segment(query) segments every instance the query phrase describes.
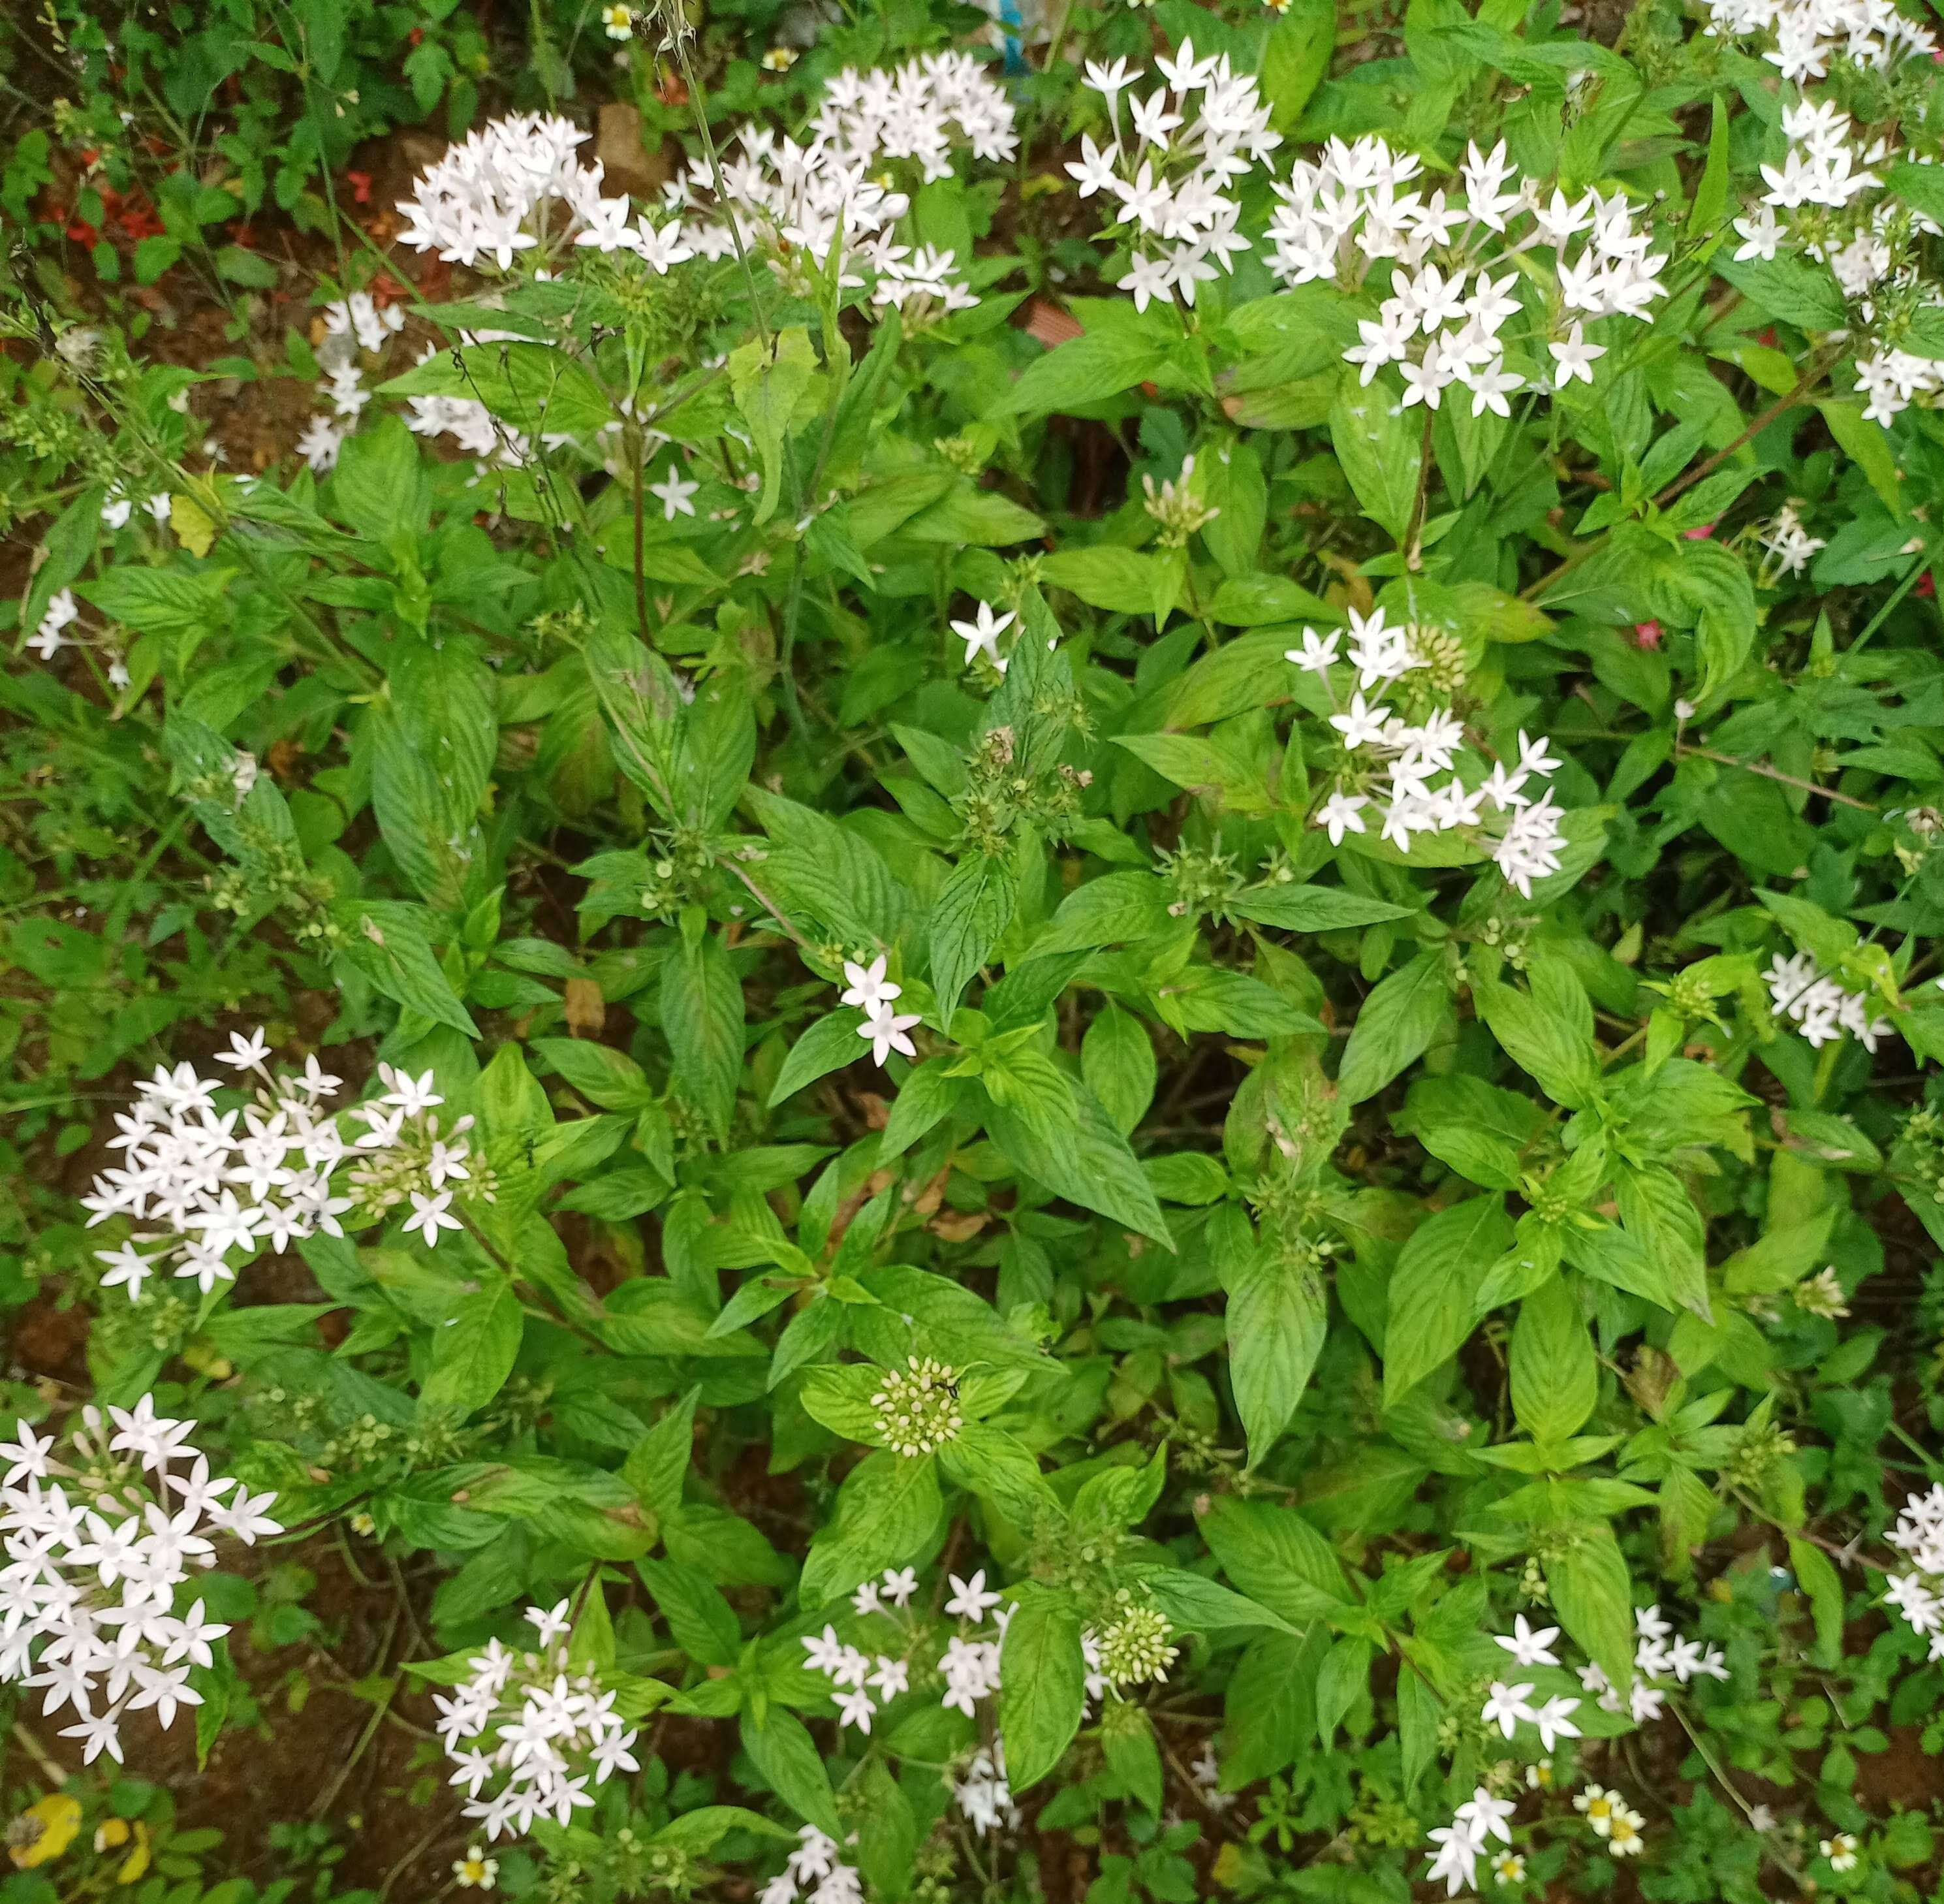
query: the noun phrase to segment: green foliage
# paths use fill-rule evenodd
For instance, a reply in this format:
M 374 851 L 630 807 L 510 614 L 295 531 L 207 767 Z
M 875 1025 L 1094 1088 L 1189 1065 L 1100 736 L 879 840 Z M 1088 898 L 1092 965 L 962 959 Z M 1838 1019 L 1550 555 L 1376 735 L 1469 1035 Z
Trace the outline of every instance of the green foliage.
M 989 64 L 1020 150 L 884 155 L 897 245 L 952 252 L 969 304 L 886 282 L 857 229 L 697 243 L 666 268 L 566 232 L 454 270 L 335 221 L 359 142 L 424 122 L 472 124 L 483 82 L 499 105 L 610 109 L 641 150 L 700 162 L 751 116 L 795 128 L 845 66 L 889 65 L 963 44 L 964 9 L 912 4 L 813 21 L 743 5 L 684 27 L 547 1 L 516 59 L 474 11 L 226 0 L 109 31 L 57 0 L 75 91 L 12 138 L 0 205 L 23 233 L 3 291 L 0 505 L 28 556 L 5 603 L 16 659 L 0 683 L 0 1306 L 18 1323 L 8 1420 L 49 1421 L 91 1397 L 192 1418 L 223 1468 L 413 1596 L 373 1729 L 475 1681 L 488 1647 L 598 1684 L 632 1754 L 586 1804 L 528 1821 L 500 1880 L 509 1896 L 746 1896 L 824 1847 L 872 1899 L 1241 1896 L 1398 1904 L 1463 1806 L 1510 1804 L 1451 1888 L 1727 1900 L 1935 1896 L 1942 1668 L 1880 1571 L 1925 1571 L 1883 1538 L 1939 1472 L 1944 1102 L 1944 667 L 1929 525 L 1944 504 L 1944 424 L 1869 396 L 1873 349 L 1944 356 L 1931 288 L 1943 80 L 1927 59 L 1836 60 L 1827 97 L 1892 141 L 1868 162 L 1899 262 L 1866 298 L 1856 254 L 1767 257 L 1735 222 L 1757 214 L 1788 139 L 1772 63 L 1667 5 L 1642 6 L 1616 46 L 1556 10 L 1418 0 L 1382 27 L 1322 1 L 1070 11 Z M 1556 247 L 1508 248 L 1510 402 L 1348 356 L 1410 276 L 1346 239 L 1332 277 L 1272 271 L 1261 176 L 1237 187 L 1248 248 L 1190 303 L 1143 289 L 1140 220 L 1069 176 L 1149 89 L 1110 109 L 1089 66 L 1195 45 L 1259 85 L 1266 128 L 1311 163 L 1328 140 L 1380 137 L 1466 205 L 1500 139 L 1564 215 L 1592 190 L 1665 267 L 1641 312 L 1586 316 L 1599 347 L 1576 384 L 1552 349 L 1588 309 L 1562 290 Z M 254 1231 L 201 1275 L 107 1148 L 138 1077 L 186 1063 L 211 1079 L 211 1117 L 255 1135 L 307 1059 L 340 1080 L 330 1221 Z M 215 454 L 237 393 L 300 393 L 319 373 L 315 338 L 270 331 L 291 279 L 246 222 L 337 254 L 321 307 L 362 285 L 378 342 L 341 355 L 368 406 L 325 448 L 246 476 Z M 191 1725 L 205 1758 L 278 1715 L 240 1656 L 312 1645 L 318 1619 L 257 1579 L 214 1574 L 206 1599 L 233 1635 Z M 256 1904 L 123 1783 L 86 1793 L 152 1834 L 156 1878 L 136 1894 Z M 218 331 L 208 360 L 183 368 L 125 282 L 186 295 L 198 272 Z M 0 1904 L 111 1893 L 116 1834 Z M 411 1799 L 463 1850 L 466 1815 L 428 1749 Z M 231 1034 L 262 1025 L 268 1066 L 227 1071 Z M 146 1283 L 107 1279 L 115 1249 L 155 1252 Z

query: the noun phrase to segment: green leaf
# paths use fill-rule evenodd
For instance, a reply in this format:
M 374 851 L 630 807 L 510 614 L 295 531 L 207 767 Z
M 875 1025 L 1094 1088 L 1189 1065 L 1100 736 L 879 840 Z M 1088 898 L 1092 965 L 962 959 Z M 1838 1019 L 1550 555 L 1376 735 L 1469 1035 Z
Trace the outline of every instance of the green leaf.
M 1244 815 L 1269 812 L 1274 804 L 1267 784 L 1266 761 L 1245 756 L 1232 741 L 1184 734 L 1122 734 L 1112 737 L 1115 744 L 1127 750 L 1163 778 L 1190 791 L 1213 790 L 1231 811 Z
M 1570 1543 L 1544 1560 L 1543 1566 L 1553 1607 L 1569 1635 L 1600 1665 L 1613 1685 L 1623 1687 L 1632 1683 L 1635 1640 L 1630 1582 L 1626 1564 L 1611 1527 L 1587 1522 L 1573 1529 Z
M 988 408 L 988 415 L 1041 415 L 1099 402 L 1148 380 L 1155 380 L 1168 366 L 1165 344 L 1158 332 L 1116 329 L 1089 331 L 1055 347 L 1029 364 L 1012 387 Z
M 544 431 L 592 438 L 616 418 L 614 407 L 590 372 L 566 351 L 549 343 L 497 341 L 461 347 L 444 353 L 379 387 L 383 396 L 441 395 L 475 400 L 525 436 L 536 439 Z
M 1626 1231 L 1663 1274 L 1675 1301 L 1706 1322 L 1713 1319 L 1707 1284 L 1705 1226 L 1703 1218 L 1678 1178 L 1670 1170 L 1658 1166 L 1641 1168 L 1621 1165 L 1614 1172 L 1616 1202 Z
M 843 1008 L 820 1019 L 799 1037 L 786 1057 L 767 1101 L 772 1109 L 811 1083 L 857 1060 L 871 1048 L 857 1035 L 864 1021 L 864 1013 L 855 1008 Z
M 1397 1703 L 1404 1795 L 1407 1801 L 1437 1756 L 1442 1704 L 1426 1679 L 1408 1663 L 1400 1665 L 1397 1684 Z
M 766 340 L 755 339 L 732 352 L 728 360 L 731 386 L 737 410 L 747 424 L 762 465 L 763 483 L 754 519 L 758 525 L 769 520 L 777 505 L 786 444 L 799 406 L 817 374 L 816 354 L 806 329 L 794 325 Z
M 475 1040 L 481 1035 L 432 952 L 418 908 L 401 901 L 343 899 L 331 902 L 331 916 L 345 935 L 337 957 L 368 979 L 381 994 L 438 1024 L 446 1024 Z
M 421 1388 L 421 1410 L 471 1413 L 497 1397 L 512 1370 L 521 1343 L 524 1320 L 520 1302 L 510 1283 L 501 1279 L 495 1285 L 458 1298 L 449 1318 L 433 1328 L 429 1368 Z
M 1090 606 L 1121 613 L 1145 616 L 1155 613 L 1161 587 L 1155 556 L 1130 549 L 1103 547 L 1061 551 L 1041 558 L 1039 565 L 1043 586 L 1065 589 Z
M 620 1050 L 589 1040 L 567 1038 L 545 1038 L 534 1040 L 530 1047 L 582 1096 L 604 1109 L 615 1111 L 638 1111 L 657 1098 L 640 1065 Z
M 328 490 L 330 508 L 336 517 L 374 543 L 384 546 L 401 531 L 408 536 L 422 531 L 429 513 L 430 486 L 421 464 L 418 442 L 398 416 L 383 415 L 374 427 L 352 434 L 343 444 Z
M 1320 1279 L 1309 1264 L 1272 1249 L 1259 1239 L 1235 1254 L 1240 1259 L 1220 1264 L 1227 1295 L 1226 1324 L 1232 1385 L 1247 1442 L 1249 1468 L 1258 1466 L 1289 1425 L 1311 1378 L 1324 1341 L 1329 1305 Z
M 1128 870 L 1107 873 L 1077 887 L 1063 900 L 1051 922 L 1033 942 L 1028 957 L 1038 957 L 1073 950 L 1089 950 L 1147 938 L 1178 929 L 1180 922 L 1169 914 L 1170 890 L 1166 883 L 1150 872 Z
M 658 1517 L 666 1518 L 681 1505 L 684 1482 L 691 1462 L 695 1412 L 701 1391 L 696 1388 L 670 1406 L 652 1428 L 629 1451 L 620 1471 L 622 1477 Z
M 881 1760 L 874 1758 L 863 1767 L 861 1791 L 863 1803 L 857 1821 L 857 1865 L 877 1896 L 902 1899 L 910 1890 L 913 1862 L 921 1839 L 921 1829 L 912 1803 Z
M 1292 1625 L 1340 1616 L 1354 1604 L 1340 1563 L 1331 1544 L 1294 1509 L 1228 1496 L 1217 1498 L 1200 1520 L 1202 1536 L 1231 1580 L 1253 1601 L 1277 1613 Z
M 1016 883 L 1007 862 L 998 858 L 979 855 L 961 864 L 945 885 L 934 904 L 928 929 L 930 972 L 938 1023 L 948 1025 L 966 982 L 987 960 L 1010 921 L 1016 899 Z
M 1503 1050 L 1535 1078 L 1555 1101 L 1572 1109 L 1584 1109 L 1598 1094 L 1600 1086 L 1600 1059 L 1594 1040 L 1592 1006 L 1577 976 L 1562 958 L 1535 959 L 1530 970 L 1530 993 L 1493 981 L 1475 979 L 1472 988 L 1475 1006 Z
M 1207 1632 L 1230 1628 L 1269 1628 L 1287 1632 L 1296 1630 L 1281 1614 L 1202 1575 L 1179 1569 L 1144 1571 L 1140 1576 L 1141 1586 L 1178 1631 Z
M 1367 1691 L 1373 1651 L 1372 1642 L 1360 1635 L 1346 1635 L 1335 1640 L 1321 1664 L 1316 1685 L 1316 1726 L 1318 1739 L 1328 1749 L 1338 1727 Z
M 440 642 L 409 646 L 391 663 L 389 704 L 372 710 L 372 804 L 386 845 L 423 898 L 444 911 L 457 911 L 466 901 L 469 880 L 479 855 L 479 812 L 494 763 L 498 736 L 491 671 L 478 650 L 463 639 L 448 636 Z
M 698 1665 L 721 1668 L 734 1665 L 742 1648 L 742 1635 L 737 1616 L 715 1585 L 701 1570 L 675 1560 L 644 1558 L 635 1562 L 637 1569 L 678 1646 Z
M 1016 1525 L 1030 1529 L 1039 1516 L 1057 1506 L 1033 1454 L 1015 1437 L 986 1422 L 966 1421 L 955 1439 L 940 1450 L 940 1464 L 943 1472 L 955 1483 L 995 1502 Z
M 1029 1581 L 1022 1585 L 1002 1643 L 1000 1723 L 1010 1785 L 1016 1793 L 1025 1791 L 1055 1770 L 1078 1730 L 1085 1707 L 1085 1664 L 1081 1644 L 1081 1623 L 1079 1612 L 1069 1593 Z
M 806 1414 L 844 1439 L 881 1447 L 885 1443 L 879 1413 L 869 1398 L 882 1388 L 884 1370 L 869 1365 L 849 1363 L 815 1366 L 804 1371 L 798 1396 Z
M 727 1133 L 733 1113 L 743 1063 L 745 1018 L 743 994 L 723 944 L 714 935 L 706 933 L 693 944 L 684 938 L 664 966 L 661 990 L 662 1026 L 672 1055 L 674 1086 L 701 1111 L 718 1133 Z
M 741 1720 L 740 1742 L 761 1777 L 782 1800 L 807 1822 L 841 1843 L 848 1834 L 838 1818 L 825 1760 L 803 1722 L 787 1710 L 771 1703 L 760 1726 L 746 1710 Z
M 1152 1041 L 1146 1027 L 1131 1015 L 1111 1005 L 1103 1007 L 1089 1026 L 1081 1043 L 1082 1074 L 1087 1087 L 1099 1101 L 1112 1123 L 1124 1135 L 1134 1131 L 1153 1099 L 1158 1072 Z
M 881 1450 L 867 1457 L 847 1474 L 838 1495 L 835 1517 L 814 1540 L 801 1576 L 798 1597 L 805 1608 L 814 1608 L 855 1589 L 866 1577 L 908 1561 L 936 1527 L 943 1505 L 931 1458 L 906 1458 Z
M 1726 246 L 1715 254 L 1713 266 L 1717 273 L 1739 291 L 1758 313 L 1811 332 L 1843 330 L 1849 322 L 1847 303 L 1832 272 L 1802 257 L 1784 254 L 1770 260 L 1736 260 Z
M 185 570 L 119 565 L 75 591 L 108 615 L 142 633 L 165 635 L 203 632 L 223 619 L 222 605 L 237 575 L 235 568 Z
M 1108 1216 L 1130 1230 L 1174 1248 L 1173 1240 L 1147 1178 L 1126 1140 L 1090 1091 L 1078 1085 L 1072 1086 L 1072 1111 L 1064 1127 L 1050 1135 L 1015 1111 L 995 1104 L 987 1116 L 987 1126 L 995 1145 L 1015 1167 L 1070 1202 Z
M 1541 1444 L 1559 1442 L 1575 1434 L 1591 1414 L 1598 1397 L 1598 1364 L 1589 1329 L 1572 1288 L 1565 1278 L 1557 1274 L 1521 1302 L 1510 1350 L 1510 1384 L 1514 1410 L 1520 1425 Z
M 925 1060 L 907 1077 L 894 1100 L 880 1142 L 879 1159 L 887 1164 L 921 1139 L 946 1117 L 978 1095 L 969 1082 L 949 1076 L 955 1060 L 947 1056 Z
M 1312 933 L 1361 927 L 1413 916 L 1410 909 L 1336 887 L 1293 885 L 1257 888 L 1227 902 L 1226 910 L 1235 916 L 1286 931 Z
M 1513 1227 L 1499 1196 L 1474 1197 L 1434 1215 L 1413 1231 L 1404 1246 L 1392 1274 L 1384 1335 L 1384 1406 L 1393 1408 L 1410 1390 L 1456 1352 L 1478 1320 L 1478 1296 L 1489 1271 L 1513 1243 Z
M 1842 1659 L 1845 1599 L 1840 1576 L 1829 1557 L 1809 1540 L 1792 1536 L 1787 1540 L 1792 1567 L 1810 1604 L 1816 1638 L 1815 1651 L 1818 1664 L 1833 1670 Z
M 1727 200 L 1730 166 L 1729 132 L 1730 112 L 1727 103 L 1718 95 L 1713 100 L 1707 159 L 1689 208 L 1687 224 L 1689 231 L 1697 236 L 1711 236 L 1722 221 Z
M 1226 1699 L 1223 1785 L 1231 1791 L 1281 1771 L 1306 1750 L 1314 1750 L 1316 1681 L 1329 1644 L 1327 1631 L 1319 1625 L 1302 1638 L 1272 1631 L 1256 1639 L 1242 1654 L 1229 1680 Z
M 1380 387 L 1359 387 L 1355 371 L 1349 371 L 1330 414 L 1330 433 L 1341 468 L 1364 510 L 1397 542 L 1402 542 L 1415 507 L 1423 457 L 1423 424 L 1409 411 L 1397 411 L 1388 393 Z
M 1271 29 L 1262 57 L 1261 85 L 1270 108 L 1270 124 L 1286 137 L 1293 134 L 1309 99 L 1328 72 L 1336 43 L 1336 17 L 1333 0 L 1292 0 Z
M 1886 187 L 1935 223 L 1944 224 L 1944 177 L 1934 164 L 1905 159 L 1890 166 L 1883 175 Z
M 1336 1080 L 1339 1095 L 1346 1104 L 1355 1104 L 1375 1094 L 1425 1052 L 1451 1011 L 1441 953 L 1433 950 L 1423 951 L 1378 984 L 1360 1007 Z

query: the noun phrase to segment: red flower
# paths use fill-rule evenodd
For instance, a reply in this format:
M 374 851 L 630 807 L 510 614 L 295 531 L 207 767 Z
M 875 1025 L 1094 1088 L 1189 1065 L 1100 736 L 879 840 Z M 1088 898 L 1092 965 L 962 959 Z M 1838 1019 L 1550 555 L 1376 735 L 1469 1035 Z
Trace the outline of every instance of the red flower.
M 371 174 L 355 171 L 347 171 L 345 177 L 352 187 L 354 202 L 361 205 L 371 202 L 373 180 Z
M 1633 632 L 1635 644 L 1638 649 L 1647 651 L 1657 650 L 1660 645 L 1663 633 L 1661 624 L 1656 620 L 1647 620 L 1635 624 Z

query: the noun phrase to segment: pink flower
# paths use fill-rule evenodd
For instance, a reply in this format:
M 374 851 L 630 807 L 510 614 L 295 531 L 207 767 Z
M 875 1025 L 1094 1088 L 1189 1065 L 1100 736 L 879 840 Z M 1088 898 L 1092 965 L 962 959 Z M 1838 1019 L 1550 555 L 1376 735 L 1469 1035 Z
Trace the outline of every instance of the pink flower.
M 1701 540 L 1711 538 L 1716 526 L 1713 523 L 1684 531 L 1684 539 L 1693 540 Z
M 1638 649 L 1647 651 L 1657 650 L 1661 643 L 1663 632 L 1660 624 L 1656 620 L 1647 620 L 1635 624 L 1633 630 L 1635 643 Z

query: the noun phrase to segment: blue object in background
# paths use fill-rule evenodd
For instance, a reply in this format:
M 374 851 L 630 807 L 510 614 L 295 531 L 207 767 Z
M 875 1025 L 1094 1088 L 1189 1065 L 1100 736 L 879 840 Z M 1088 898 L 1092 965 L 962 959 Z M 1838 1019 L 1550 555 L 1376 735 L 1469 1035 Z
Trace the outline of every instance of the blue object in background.
M 998 20 L 1006 30 L 1004 39 L 1004 70 L 1009 75 L 1023 74 L 1028 70 L 1018 33 L 1024 24 L 1017 0 L 998 0 Z

